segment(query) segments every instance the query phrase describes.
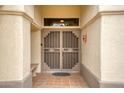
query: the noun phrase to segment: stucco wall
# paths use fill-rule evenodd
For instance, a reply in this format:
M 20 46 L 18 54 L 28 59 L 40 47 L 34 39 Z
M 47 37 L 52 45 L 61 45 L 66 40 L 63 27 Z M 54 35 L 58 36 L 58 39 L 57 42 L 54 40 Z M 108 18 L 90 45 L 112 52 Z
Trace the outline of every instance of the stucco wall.
M 124 5 L 100 5 L 99 8 L 100 13 L 102 11 L 123 11 L 124 9 Z
M 124 20 L 124 15 L 118 13 L 116 16 L 116 13 L 112 14 L 114 10 L 115 11 L 122 11 L 124 10 L 124 6 L 83 6 L 82 8 L 82 12 L 81 19 L 82 27 L 92 18 L 99 12 L 106 11 L 107 11 L 107 13 L 111 12 L 111 15 L 102 15 L 101 18 L 96 19 L 96 21 L 92 22 L 93 23 L 87 25 L 82 31 L 82 35 L 85 34 L 83 35 L 87 34 L 87 43 L 85 44 L 82 43 L 82 64 L 83 64 L 96 76 L 100 79 L 102 80 L 100 81 L 118 82 L 122 83 L 124 80 L 123 81 L 124 76 L 123 72 L 124 62 L 124 54 L 122 51 L 124 48 L 124 44 L 123 40 L 124 34 L 123 32 L 124 28 L 122 24 L 124 24 L 123 18 Z
M 66 5 L 59 5 L 61 6 L 55 5 L 44 5 L 40 7 L 40 11 L 42 20 L 41 19 L 42 23 L 43 26 L 43 18 L 80 18 L 80 13 L 81 7 L 80 6 Z
M 41 72 L 41 31 L 32 31 L 31 34 L 31 63 L 35 63 L 38 64 L 37 72 Z
M 123 75 L 124 69 L 123 71 L 124 67 L 124 51 L 123 53 L 124 45 L 124 28 L 123 24 L 124 24 L 123 18 L 124 20 L 124 15 L 105 15 L 107 16 L 102 16 L 102 23 L 101 40 L 101 68 L 102 72 L 101 79 L 104 81 L 118 81 L 123 82 L 124 80 L 124 73 Z
M 87 25 L 86 27 L 82 29 L 81 39 L 82 53 L 82 63 L 86 68 L 90 70 L 90 73 L 91 71 L 93 75 L 94 74 L 99 80 L 101 76 L 100 72 L 101 74 L 100 67 L 100 35 L 101 19 L 99 18 L 97 19 L 93 22 L 92 23 Z M 82 27 L 97 14 L 98 10 L 98 6 L 83 6 L 82 9 L 81 22 Z M 83 41 L 83 35 L 87 35 L 87 41 L 85 44 Z
M 1 5 L 0 8 L 0 10 L 5 10 L 10 11 L 8 10 L 15 11 L 23 11 L 24 13 L 24 5 Z
M 23 68 L 23 51 L 22 53 L 23 49 L 23 34 L 22 30 L 23 18 L 20 16 L 3 15 L 0 15 L 0 81 L 4 81 L 17 80 L 21 80 L 23 77 L 23 72 L 22 74 Z
M 98 12 L 98 10 L 99 10 L 97 5 L 91 5 L 93 6 L 89 5 L 84 5 L 86 6 L 82 6 L 81 9 L 81 20 L 80 18 L 81 22 L 81 26 L 83 26 L 95 16 Z
M 22 50 L 23 54 L 23 77 L 25 77 L 29 75 L 31 70 L 30 71 L 31 57 L 31 32 L 30 21 L 26 20 L 28 19 L 23 18 L 23 52 Z
M 28 14 L 29 16 L 35 20 L 34 17 L 34 6 L 32 5 L 24 5 L 24 12 Z
M 36 5 L 35 7 L 34 5 L 34 18 L 36 23 L 40 25 L 41 25 L 42 21 L 41 22 L 41 17 L 42 13 L 40 11 L 40 6 Z
M 4 14 L 6 15 L 0 15 L 0 34 L 1 38 L 0 41 L 0 64 L 1 62 L 0 69 L 0 81 L 8 81 L 21 80 L 26 77 L 26 76 L 30 74 L 30 62 L 31 64 L 30 57 L 30 33 L 31 29 L 30 25 L 30 21 L 29 21 L 22 16 L 14 15 L 8 15 Z M 13 6 L 7 5 L 9 6 L 2 6 L 1 5 L 0 10 L 14 11 L 18 11 L 25 12 L 24 7 L 25 6 Z
M 82 47 L 82 64 L 92 72 L 96 77 L 100 79 L 100 75 L 101 77 L 100 72 L 101 72 L 100 69 L 100 27 L 101 19 L 97 19 L 95 22 L 89 25 L 84 29 L 83 28 L 81 36 L 82 42 L 81 40 L 82 44 L 81 43 Z M 84 41 L 83 43 L 83 35 L 87 35 L 87 40 L 86 44 Z
M 3 10 L 7 11 L 11 11 L 24 12 L 31 17 L 34 21 L 40 25 L 41 25 L 41 19 L 40 21 L 41 17 L 40 13 L 41 14 L 39 11 L 38 6 L 30 5 L 1 5 L 0 7 L 0 11 L 1 10 L 5 11 Z

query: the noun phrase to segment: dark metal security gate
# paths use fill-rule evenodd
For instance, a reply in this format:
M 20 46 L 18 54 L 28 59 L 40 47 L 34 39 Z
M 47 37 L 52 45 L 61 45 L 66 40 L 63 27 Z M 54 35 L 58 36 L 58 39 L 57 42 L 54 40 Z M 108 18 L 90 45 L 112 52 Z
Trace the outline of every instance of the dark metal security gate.
M 44 31 L 43 34 L 43 51 L 44 49 L 43 56 L 44 56 L 43 59 L 43 71 L 53 71 L 51 72 L 56 71 L 62 71 L 66 72 L 71 71 L 71 72 L 75 71 L 79 71 L 79 31 Z

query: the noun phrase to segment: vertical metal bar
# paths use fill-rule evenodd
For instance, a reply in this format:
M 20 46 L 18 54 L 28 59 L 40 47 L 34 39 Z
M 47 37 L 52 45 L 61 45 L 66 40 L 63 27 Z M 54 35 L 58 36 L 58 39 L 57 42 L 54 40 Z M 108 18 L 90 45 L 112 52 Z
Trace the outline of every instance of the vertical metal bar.
M 73 57 L 72 68 L 73 68 L 74 63 L 75 59 L 74 54 L 73 52 Z
M 62 42 L 63 38 L 63 33 L 64 32 L 60 31 L 60 70 L 62 70 L 62 64 L 63 66 L 62 61 L 62 50 L 63 46 L 62 48 L 63 44 Z
M 78 48 L 78 38 L 76 38 L 76 48 Z
M 50 45 L 50 39 L 49 41 L 50 35 L 49 37 L 50 32 L 49 34 L 48 32 L 48 49 Z
M 51 51 L 50 58 L 51 67 L 53 70 L 52 66 L 53 66 L 52 54 L 52 53 Z
M 64 70 L 65 62 L 65 56 L 63 51 L 62 55 L 63 53 L 63 68 Z
M 76 53 L 74 51 L 74 56 L 75 60 L 74 61 L 74 65 L 72 66 L 75 66 L 76 62 Z
M 75 66 L 76 60 L 76 53 L 74 51 L 74 61 L 73 68 Z
M 50 68 L 49 59 L 49 51 L 47 54 L 47 59 L 48 65 Z
M 73 52 L 71 56 L 72 56 L 71 67 L 72 70 L 72 65 L 74 61 Z
M 47 45 L 47 49 L 49 46 L 49 37 L 48 39 L 49 35 L 48 33 L 47 38 L 47 43 L 46 41 Z
M 59 69 L 59 52 L 57 52 L 55 58 L 57 57 L 56 64 L 56 68 Z
M 67 48 L 71 48 L 71 35 L 69 30 L 69 47 Z
M 55 68 L 58 69 L 58 52 L 54 54 L 54 59 L 56 59 L 55 62 Z
M 51 43 L 52 35 L 53 32 L 51 32 L 49 36 L 51 37 L 49 38 L 50 46 L 49 46 L 51 49 L 51 45 L 52 41 Z
M 71 69 L 72 57 L 72 52 L 68 52 L 70 53 L 70 60 L 69 65 L 69 69 Z
M 70 53 L 68 51 L 68 68 L 69 70 L 69 66 L 70 58 Z
M 54 66 L 54 52 L 51 53 L 51 59 L 52 57 L 51 61 L 52 59 L 52 68 L 55 69 Z
M 46 60 L 49 67 L 49 55 L 47 51 L 46 56 Z
M 66 51 L 66 68 L 67 70 L 68 62 L 68 53 Z
M 69 48 L 71 48 L 71 32 L 69 30 Z
M 68 69 L 70 69 L 70 64 L 71 60 L 70 56 L 70 52 L 68 52 L 69 54 L 69 58 L 68 65 Z
M 65 39 L 66 43 L 65 44 L 65 48 L 67 48 L 67 41 L 68 43 L 67 36 L 67 32 L 65 32 Z
M 52 51 L 50 54 L 50 57 L 51 69 L 53 69 L 53 64 L 52 55 Z
M 59 60 L 59 54 L 58 51 L 55 55 L 56 63 L 55 61 L 56 65 L 55 64 L 56 69 L 60 68 L 57 66 L 59 65 L 58 62 L 59 64 L 58 58 Z
M 66 68 L 67 56 L 65 51 L 64 53 L 64 57 L 65 61 L 64 66 L 64 70 Z
M 49 56 L 48 61 L 49 59 L 48 63 L 49 61 L 49 66 L 51 70 L 50 58 L 50 51 L 48 55 L 49 55 L 48 58 Z
M 67 69 L 69 69 L 69 65 L 70 59 L 70 53 L 68 51 L 68 65 Z
M 68 48 L 70 48 L 70 32 L 68 32 Z
M 65 46 L 65 32 L 63 32 L 63 49 Z
M 49 48 L 51 48 L 51 36 L 52 32 L 50 32 L 49 35 Z
M 70 40 L 70 42 L 71 46 L 70 46 L 72 49 L 72 32 L 70 32 L 70 37 L 71 35 Z
M 70 45 L 70 32 L 68 30 L 68 49 Z
M 51 66 L 52 68 L 51 63 L 51 51 L 49 57 L 50 57 L 49 61 L 50 63 L 50 67 L 52 70 Z
M 69 46 L 69 32 L 67 32 L 67 37 L 66 35 L 67 43 L 67 49 Z
M 54 48 L 55 48 L 59 47 L 57 46 L 58 42 L 58 33 L 56 32 L 54 32 L 53 37 L 54 37 L 53 44 Z
M 54 32 L 54 48 L 58 48 L 58 32 Z
M 45 59 L 46 52 L 44 52 L 44 62 L 46 62 L 46 57 Z
M 56 69 L 58 69 L 58 58 L 59 60 L 58 56 L 59 58 L 58 52 L 56 53 L 54 58 L 56 59 L 55 64 Z
M 72 48 L 74 48 L 74 37 L 72 32 Z
M 71 69 L 72 57 L 72 52 L 70 52 L 70 69 Z
M 52 56 L 53 52 L 51 52 L 51 57 L 50 55 L 51 59 L 50 57 L 51 61 L 50 59 L 51 63 L 51 66 L 53 70 L 53 58 L 52 60 L 53 57 Z
M 77 64 L 79 60 L 78 55 L 78 51 L 77 53 Z
M 51 48 L 54 48 L 54 32 L 52 32 L 51 37 Z
M 55 52 L 54 51 L 52 56 L 53 60 L 53 69 L 55 69 L 55 65 L 54 67 L 55 63 L 54 56 Z
M 53 69 L 55 69 L 55 67 L 54 64 L 55 66 L 55 61 L 54 56 L 55 52 L 52 53 L 53 65 Z
M 51 32 L 50 37 L 50 48 L 52 48 L 52 38 L 53 32 Z
M 48 47 L 48 37 L 46 35 L 46 43 L 45 41 L 46 45 L 45 48 Z

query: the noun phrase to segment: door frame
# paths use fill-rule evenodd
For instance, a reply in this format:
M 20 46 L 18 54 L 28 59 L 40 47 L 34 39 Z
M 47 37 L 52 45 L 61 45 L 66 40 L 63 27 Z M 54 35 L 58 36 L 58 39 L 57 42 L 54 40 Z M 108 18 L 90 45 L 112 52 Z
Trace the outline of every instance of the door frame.
M 67 28 L 61 27 L 63 28 L 43 28 L 41 31 L 41 45 L 42 45 L 41 50 L 41 73 L 49 73 L 60 72 L 58 71 L 63 72 L 76 73 L 80 72 L 81 57 L 81 51 L 80 53 L 81 49 L 81 29 L 79 28 Z M 45 31 L 60 31 L 61 34 L 61 31 L 79 31 L 79 38 L 78 49 L 79 47 L 78 54 L 79 55 L 78 60 L 79 60 L 78 65 L 80 67 L 76 67 L 79 68 L 74 71 L 67 69 L 61 70 L 61 68 L 59 69 L 54 70 L 50 71 L 45 71 L 44 68 L 44 49 L 43 45 L 44 39 L 44 33 L 42 33 L 43 32 Z M 63 64 L 62 63 L 62 59 L 60 59 L 60 64 Z M 60 40 L 62 37 L 62 35 L 60 35 Z M 63 54 L 61 54 L 59 55 L 61 56 Z M 61 47 L 62 45 L 59 46 Z M 59 66 L 62 67 L 61 65 Z M 59 43 L 61 44 L 63 43 Z M 61 49 L 63 48 L 59 48 Z M 63 50 L 59 50 L 61 51 Z M 63 52 L 59 52 L 61 53 Z M 63 57 L 59 57 L 61 58 Z

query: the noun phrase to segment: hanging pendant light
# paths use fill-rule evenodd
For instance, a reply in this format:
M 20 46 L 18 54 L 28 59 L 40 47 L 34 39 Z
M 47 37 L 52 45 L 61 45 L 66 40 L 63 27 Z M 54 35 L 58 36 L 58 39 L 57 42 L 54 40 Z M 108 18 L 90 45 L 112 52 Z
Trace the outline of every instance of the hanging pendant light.
M 65 22 L 63 21 L 65 20 L 60 20 L 61 23 Z

